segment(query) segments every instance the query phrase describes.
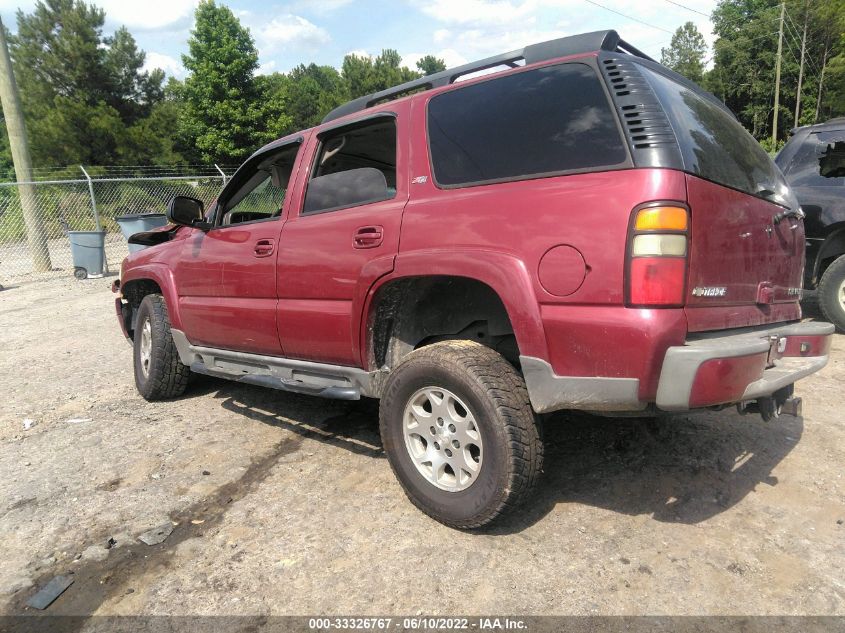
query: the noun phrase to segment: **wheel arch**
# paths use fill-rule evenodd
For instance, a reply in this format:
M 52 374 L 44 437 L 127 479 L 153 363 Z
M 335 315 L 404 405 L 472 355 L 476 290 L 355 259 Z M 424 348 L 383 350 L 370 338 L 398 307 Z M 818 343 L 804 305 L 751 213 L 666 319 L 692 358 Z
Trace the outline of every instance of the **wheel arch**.
M 181 323 L 178 299 L 170 270 L 163 266 L 145 266 L 125 271 L 120 288 L 122 297 L 126 300 L 132 311 L 131 321 L 126 325 L 131 339 L 133 333 L 135 316 L 137 309 L 144 297 L 150 294 L 161 294 L 167 305 L 171 326 L 176 329 L 181 329 Z
M 457 252 L 451 250 L 399 256 L 393 271 L 377 280 L 370 289 L 361 320 L 360 344 L 362 365 L 372 369 L 393 366 L 404 355 L 427 341 L 433 342 L 456 335 L 456 331 L 479 321 L 486 321 L 488 341 L 512 334 L 515 340 L 516 352 L 547 359 L 547 353 L 540 312 L 527 269 L 522 261 L 512 256 L 484 251 Z M 448 310 L 450 301 L 460 302 L 460 311 Z M 477 337 L 468 336 L 473 340 L 485 342 Z

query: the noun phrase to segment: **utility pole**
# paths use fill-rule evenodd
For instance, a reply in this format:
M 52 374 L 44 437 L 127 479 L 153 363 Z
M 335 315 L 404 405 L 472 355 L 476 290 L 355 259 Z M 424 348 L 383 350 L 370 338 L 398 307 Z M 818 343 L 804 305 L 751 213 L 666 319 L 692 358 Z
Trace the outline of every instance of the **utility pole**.
M 0 97 L 17 181 L 23 217 L 25 224 L 29 249 L 35 271 L 40 272 L 48 271 L 52 268 L 48 249 L 46 232 L 38 213 L 35 188 L 31 183 L 32 172 L 27 135 L 20 99 L 6 40 L 4 27 L 0 19 Z
M 807 27 L 809 11 L 805 1 L 805 9 L 803 33 L 801 43 L 801 51 L 799 69 L 799 74 L 797 88 L 795 115 L 794 123 L 794 127 L 798 127 L 802 92 L 802 88 L 806 43 Z
M 829 35 L 825 43 L 825 48 L 819 82 L 817 101 L 814 119 L 814 124 L 817 122 L 819 117 L 822 98 L 823 83 L 828 53 Z
M 779 32 L 778 46 L 776 62 L 776 73 L 775 88 L 774 107 L 772 131 L 772 149 L 774 150 L 777 146 L 778 113 L 779 107 L 779 94 L 780 86 L 781 64 L 785 8 L 785 3 L 781 3 L 781 8 Z

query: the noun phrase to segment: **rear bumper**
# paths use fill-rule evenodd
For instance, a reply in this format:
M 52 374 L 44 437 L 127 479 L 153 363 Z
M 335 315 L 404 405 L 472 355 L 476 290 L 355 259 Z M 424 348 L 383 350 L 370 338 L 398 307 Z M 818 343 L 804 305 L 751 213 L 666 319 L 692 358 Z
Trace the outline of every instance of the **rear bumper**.
M 827 363 L 834 326 L 828 323 L 804 322 L 780 326 L 757 327 L 725 332 L 705 334 L 689 338 L 683 346 L 674 346 L 667 349 L 658 385 L 656 404 L 658 408 L 669 411 L 679 411 L 752 400 L 767 396 L 824 367 Z
M 551 365 L 542 359 L 526 356 L 519 357 L 533 409 L 539 413 L 568 409 L 580 409 L 599 412 L 633 413 L 647 409 L 651 403 L 665 411 L 679 411 L 754 400 L 768 396 L 827 365 L 834 326 L 828 323 L 804 322 L 753 327 L 689 335 L 684 345 L 669 346 L 660 365 L 655 398 L 640 399 L 641 377 L 582 377 L 557 375 Z

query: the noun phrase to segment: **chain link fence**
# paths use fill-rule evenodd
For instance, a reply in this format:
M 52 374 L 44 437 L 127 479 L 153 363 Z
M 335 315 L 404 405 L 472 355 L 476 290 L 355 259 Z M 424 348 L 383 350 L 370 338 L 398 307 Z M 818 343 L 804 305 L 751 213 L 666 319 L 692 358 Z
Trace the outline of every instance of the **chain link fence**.
M 115 218 L 126 215 L 149 213 L 164 213 L 167 203 L 175 195 L 185 195 L 200 199 L 207 206 L 216 198 L 234 167 L 181 166 L 177 167 L 102 167 L 76 168 L 76 178 L 70 168 L 57 171 L 36 170 L 29 182 L 0 182 L 0 283 L 20 280 L 48 271 L 66 271 L 74 273 L 67 231 L 105 231 L 106 259 L 108 268 L 115 270 L 129 251 Z

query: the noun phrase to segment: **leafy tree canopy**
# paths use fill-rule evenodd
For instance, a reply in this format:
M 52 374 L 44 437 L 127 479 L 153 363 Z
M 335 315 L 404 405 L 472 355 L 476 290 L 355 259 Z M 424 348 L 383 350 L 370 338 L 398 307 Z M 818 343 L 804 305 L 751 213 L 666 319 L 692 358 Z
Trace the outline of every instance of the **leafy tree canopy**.
M 703 36 L 692 22 L 686 22 L 683 26 L 679 27 L 672 36 L 669 48 L 661 48 L 661 63 L 682 75 L 695 82 L 701 82 L 704 74 L 704 60 L 707 50 L 707 46 Z

